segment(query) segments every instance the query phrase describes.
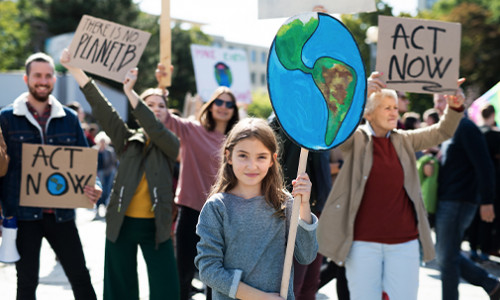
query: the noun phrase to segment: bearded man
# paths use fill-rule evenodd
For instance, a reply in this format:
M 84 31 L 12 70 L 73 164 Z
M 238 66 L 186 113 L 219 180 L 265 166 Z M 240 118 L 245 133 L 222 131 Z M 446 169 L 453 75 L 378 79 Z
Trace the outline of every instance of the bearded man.
M 54 63 L 51 57 L 43 53 L 35 53 L 26 60 L 24 80 L 28 88 L 28 92 L 23 93 L 10 105 L 0 111 L 0 124 L 10 158 L 7 174 L 0 181 L 0 200 L 3 210 L 3 216 L 7 219 L 17 219 L 17 248 L 21 259 L 16 263 L 17 275 L 17 300 L 36 299 L 36 291 L 39 276 L 40 254 L 42 239 L 46 238 L 59 260 L 71 284 L 75 299 L 96 299 L 96 295 L 91 283 L 90 275 L 85 262 L 82 246 L 75 222 L 75 209 L 28 207 L 19 205 L 21 176 L 22 143 L 89 147 L 76 114 L 70 109 L 65 107 L 51 94 L 56 80 Z M 86 186 L 84 192 L 90 202 L 96 203 L 102 192 L 99 182 L 94 186 Z

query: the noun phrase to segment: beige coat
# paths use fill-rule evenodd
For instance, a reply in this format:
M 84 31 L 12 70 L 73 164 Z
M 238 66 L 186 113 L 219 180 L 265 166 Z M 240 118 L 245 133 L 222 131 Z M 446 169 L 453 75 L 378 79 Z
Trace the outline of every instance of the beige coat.
M 317 235 L 320 253 L 330 258 L 339 266 L 343 265 L 352 245 L 355 219 L 359 208 L 364 191 L 366 181 L 370 173 L 373 159 L 373 144 L 371 132 L 367 125 L 361 125 L 349 139 L 340 146 L 344 159 L 344 164 L 329 195 L 321 216 L 317 230 Z M 390 137 L 403 167 L 404 175 L 404 187 L 414 206 L 417 218 L 419 236 L 419 240 L 423 250 L 423 260 L 428 261 L 434 259 L 435 253 L 429 225 L 421 194 L 420 184 L 416 164 L 415 152 L 434 146 L 452 137 L 461 119 L 463 114 L 447 108 L 444 116 L 439 123 L 422 129 L 405 131 L 401 130 L 392 130 Z

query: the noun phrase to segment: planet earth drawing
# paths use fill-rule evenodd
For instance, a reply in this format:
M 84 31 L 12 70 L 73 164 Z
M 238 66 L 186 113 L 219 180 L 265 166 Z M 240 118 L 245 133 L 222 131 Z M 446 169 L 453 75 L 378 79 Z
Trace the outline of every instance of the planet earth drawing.
M 222 62 L 219 62 L 215 64 L 214 69 L 215 77 L 217 82 L 219 86 L 223 86 L 230 87 L 232 83 L 232 73 L 230 69 L 226 64 Z
M 289 137 L 299 145 L 310 150 L 317 151 L 330 149 L 344 142 L 354 131 L 361 120 L 366 98 L 366 81 L 365 68 L 357 45 L 348 29 L 337 19 L 327 14 L 312 12 L 297 15 L 287 20 L 280 28 L 271 46 L 267 69 L 268 89 L 274 111 L 279 122 Z
M 48 177 L 46 185 L 47 185 L 47 190 L 50 194 L 54 196 L 58 196 L 62 195 L 66 193 L 68 189 L 68 183 L 66 179 L 62 174 L 58 173 L 54 173 Z

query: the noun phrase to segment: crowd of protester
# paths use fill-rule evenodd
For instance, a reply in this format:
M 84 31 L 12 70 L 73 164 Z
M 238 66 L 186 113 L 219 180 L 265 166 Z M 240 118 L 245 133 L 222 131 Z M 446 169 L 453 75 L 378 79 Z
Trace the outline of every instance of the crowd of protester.
M 500 132 L 495 122 L 495 108 L 489 104 L 482 109 L 480 124 L 475 124 L 467 118 L 462 88 L 449 95 L 434 95 L 434 106 L 421 115 L 412 111 L 406 94 L 388 89 L 376 71 L 367 80 L 367 101 L 361 126 L 337 149 L 310 154 L 306 172 L 297 175 L 300 148 L 290 140 L 274 117 L 264 120 L 248 117 L 240 119 L 237 100 L 229 88 L 219 87 L 194 117 L 183 117 L 168 110 L 168 89 L 150 88 L 139 95 L 133 90 L 138 74 L 137 68 L 130 71 L 122 83 L 139 129 L 130 129 L 96 85 L 82 70 L 71 66 L 68 50 L 61 55 L 61 62 L 75 78 L 92 109 L 86 113 L 76 101 L 65 106 L 51 95 L 55 80 L 54 60 L 41 52 L 27 58 L 25 78 L 28 90 L 0 112 L 0 200 L 4 220 L 15 220 L 18 227 L 16 245 L 21 258 L 17 263 L 17 299 L 34 299 L 38 282 L 41 240 L 48 240 L 70 281 L 75 299 L 96 299 L 76 226 L 74 209 L 19 206 L 19 190 L 22 143 L 31 143 L 93 147 L 98 153 L 96 186 L 85 186 L 85 195 L 95 207 L 97 220 L 104 218 L 98 211 L 105 207 L 106 237 L 104 283 L 104 299 L 138 299 L 136 249 L 141 248 L 147 265 L 151 299 L 189 299 L 200 290 L 192 286 L 192 279 L 197 275 L 205 285 L 206 299 L 254 298 L 279 299 L 280 278 L 293 197 L 300 196 L 300 215 L 292 274 L 288 292 L 288 299 L 314 299 L 318 289 L 333 278 L 337 280 L 338 299 L 417 299 L 420 264 L 436 258 L 441 274 L 443 299 L 458 299 L 458 283 L 461 278 L 482 287 L 491 299 L 500 299 L 500 281 L 477 265 L 500 253 L 500 177 Z M 159 82 L 174 69 L 159 65 L 155 73 Z M 464 238 L 470 243 L 470 258 L 460 251 Z M 436 242 L 430 237 L 433 229 L 436 234 Z

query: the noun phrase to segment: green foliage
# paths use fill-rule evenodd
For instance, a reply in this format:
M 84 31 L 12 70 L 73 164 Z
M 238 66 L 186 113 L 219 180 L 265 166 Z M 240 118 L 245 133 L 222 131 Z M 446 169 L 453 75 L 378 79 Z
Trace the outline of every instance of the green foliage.
M 365 71 L 369 76 L 370 72 L 370 66 L 371 62 L 370 55 L 370 50 L 369 46 L 366 42 L 366 33 L 367 29 L 371 26 L 376 26 L 378 23 L 378 16 L 381 15 L 392 16 L 392 7 L 382 1 L 378 0 L 376 6 L 378 11 L 374 12 L 368 13 L 363 13 L 348 15 L 342 15 L 341 18 L 342 21 L 352 34 L 357 44 L 361 54 L 363 60 L 365 64 Z
M 0 1 L 0 53 L 2 53 L 2 57 L 0 60 L 0 70 L 17 69 L 24 64 L 25 57 L 24 53 L 29 39 L 29 26 L 20 22 L 19 13 L 20 13 L 16 5 L 13 1 Z
M 498 82 L 498 70 L 500 70 L 500 33 L 500 0 L 446 0 L 438 2 L 434 6 L 432 12 L 423 13 L 417 17 L 423 17 L 450 22 L 456 22 L 462 24 L 462 33 L 460 65 L 460 76 L 467 78 L 463 86 L 466 89 L 470 87 L 482 94 Z
M 254 92 L 253 94 L 252 92 L 252 97 L 253 101 L 252 102 L 247 108 L 247 114 L 250 116 L 254 117 L 258 117 L 266 119 L 270 116 L 272 112 L 272 108 L 271 104 L 270 99 L 267 93 L 263 92 Z

